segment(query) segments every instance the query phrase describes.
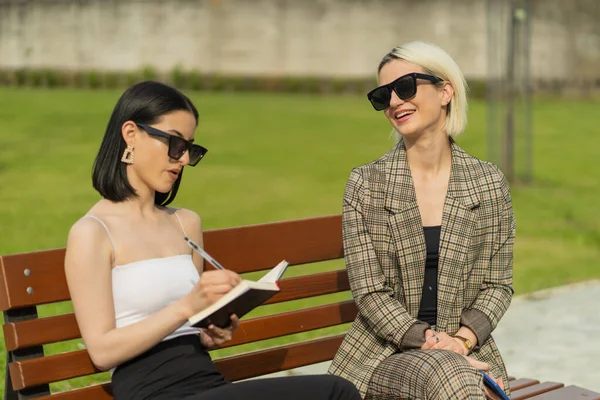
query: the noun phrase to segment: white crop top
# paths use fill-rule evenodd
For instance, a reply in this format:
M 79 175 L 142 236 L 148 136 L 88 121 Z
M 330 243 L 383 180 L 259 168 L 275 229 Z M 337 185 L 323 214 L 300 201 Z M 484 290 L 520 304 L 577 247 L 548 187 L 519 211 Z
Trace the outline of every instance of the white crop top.
M 157 312 L 168 305 L 188 294 L 199 279 L 199 274 L 192 260 L 191 254 L 183 254 L 166 257 L 143 260 L 115 266 L 112 271 L 112 287 L 116 324 L 117 329 L 140 321 Z M 163 341 L 184 335 L 193 334 L 198 334 L 198 329 L 193 327 L 187 322 L 163 339 Z M 114 243 L 107 226 L 98 218 L 92 215 L 85 215 L 100 222 L 106 231 L 115 251 Z M 178 220 L 185 236 L 185 231 L 179 217 L 175 211 Z

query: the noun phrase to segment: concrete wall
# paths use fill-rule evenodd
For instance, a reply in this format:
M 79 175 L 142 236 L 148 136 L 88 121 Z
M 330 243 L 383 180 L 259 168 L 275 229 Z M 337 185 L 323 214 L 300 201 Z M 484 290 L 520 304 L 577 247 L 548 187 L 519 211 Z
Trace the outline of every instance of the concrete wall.
M 452 55 L 470 78 L 485 77 L 488 69 L 486 0 L 136 0 L 0 0 L 0 68 L 37 67 L 125 70 L 151 65 L 165 72 L 177 65 L 207 73 L 275 75 L 371 76 L 380 58 L 395 45 L 408 40 L 418 39 L 436 42 Z M 563 79 L 575 71 L 587 81 L 600 78 L 600 0 L 533 0 L 532 73 L 537 78 Z

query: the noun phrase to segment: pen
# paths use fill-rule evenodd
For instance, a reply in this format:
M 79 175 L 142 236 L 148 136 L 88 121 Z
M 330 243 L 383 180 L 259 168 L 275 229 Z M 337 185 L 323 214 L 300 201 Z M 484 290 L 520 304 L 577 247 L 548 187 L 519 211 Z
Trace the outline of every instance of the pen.
M 196 243 L 186 236 L 184 239 L 191 248 L 197 252 L 208 262 L 216 268 L 222 270 L 226 269 L 225 268 Z

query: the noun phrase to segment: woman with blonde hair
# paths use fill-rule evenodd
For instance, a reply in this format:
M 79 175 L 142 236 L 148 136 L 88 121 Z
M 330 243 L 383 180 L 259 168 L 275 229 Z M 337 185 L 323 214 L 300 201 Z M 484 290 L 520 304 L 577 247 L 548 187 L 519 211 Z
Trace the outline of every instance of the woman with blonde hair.
M 482 374 L 477 370 L 484 369 L 502 386 L 507 379 L 505 366 L 491 334 L 510 304 L 512 296 L 512 269 L 515 223 L 508 183 L 498 167 L 467 154 L 453 139 L 465 129 L 467 111 L 466 82 L 458 66 L 448 54 L 437 46 L 422 42 L 411 42 L 395 48 L 383 58 L 378 69 L 379 86 L 369 93 L 368 97 L 374 109 L 383 112 L 397 134 L 398 140 L 394 147 L 379 159 L 353 169 L 348 180 L 343 200 L 343 237 L 347 269 L 352 293 L 358 309 L 358 314 L 330 367 L 330 372 L 352 381 L 366 398 L 471 399 L 485 398 Z

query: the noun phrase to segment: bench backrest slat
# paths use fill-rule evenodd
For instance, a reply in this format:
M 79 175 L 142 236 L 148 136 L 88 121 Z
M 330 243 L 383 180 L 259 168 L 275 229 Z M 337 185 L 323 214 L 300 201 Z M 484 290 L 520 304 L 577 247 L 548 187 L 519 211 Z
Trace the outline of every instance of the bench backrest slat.
M 239 227 L 207 231 L 204 238 L 205 247 L 222 265 L 239 273 L 262 270 L 274 266 L 285 258 L 292 265 L 343 258 L 341 215 L 330 216 Z
M 75 318 L 73 314 L 48 317 L 13 323 L 5 323 L 3 327 L 7 351 L 10 351 L 62 341 L 80 338 L 80 332 Z M 344 291 L 349 289 L 346 270 L 337 270 L 328 272 L 285 279 L 281 281 L 281 292 L 269 300 L 267 304 L 316 296 Z M 256 325 L 256 329 L 260 330 L 260 326 Z
M 356 315 L 356 305 L 351 299 L 347 301 L 272 315 L 243 320 L 238 332 L 230 342 L 225 343 L 222 347 L 229 347 L 277 337 L 341 324 L 353 321 Z M 74 314 L 57 316 L 3 325 L 7 352 L 52 343 L 80 338 L 80 334 Z
M 56 382 L 67 379 L 89 375 L 99 372 L 93 365 L 86 350 L 79 350 L 71 352 L 53 355 L 10 363 L 9 368 L 14 389 L 18 390 L 39 385 L 50 382 Z
M 41 345 L 80 338 L 81 336 L 74 314 L 61 315 L 14 323 L 7 323 L 3 325 L 3 329 L 6 347 L 6 351 L 11 351 Z
M 29 306 L 64 301 L 70 299 L 63 266 L 65 252 L 64 248 L 55 250 L 39 251 L 35 252 L 4 256 L 0 257 L 0 279 L 4 290 L 0 291 L 0 306 L 3 310 L 7 310 Z
M 328 337 L 250 353 L 238 355 L 220 359 L 215 361 L 217 367 L 228 380 L 235 381 L 240 380 L 275 372 L 332 360 L 344 337 L 343 333 L 342 335 Z
M 262 317 L 254 318 L 244 321 L 240 326 L 240 334 L 236 334 L 231 341 L 222 346 L 223 348 L 298 333 L 342 324 L 352 322 L 355 318 L 357 314 L 356 306 L 353 300 L 325 305 L 317 307 L 292 311 L 284 313 Z
M 352 300 L 331 304 L 245 320 L 241 325 L 233 340 L 222 347 L 227 347 L 302 332 L 333 326 L 353 321 L 356 315 L 356 306 Z M 92 374 L 99 372 L 92 363 L 86 350 L 77 351 L 17 362 L 10 364 L 12 380 L 19 379 L 14 388 L 21 389 L 34 386 Z
M 350 290 L 347 272 L 345 269 L 285 279 L 280 282 L 280 292 L 267 301 L 265 304 L 271 304 L 285 301 L 301 299 L 344 291 Z

